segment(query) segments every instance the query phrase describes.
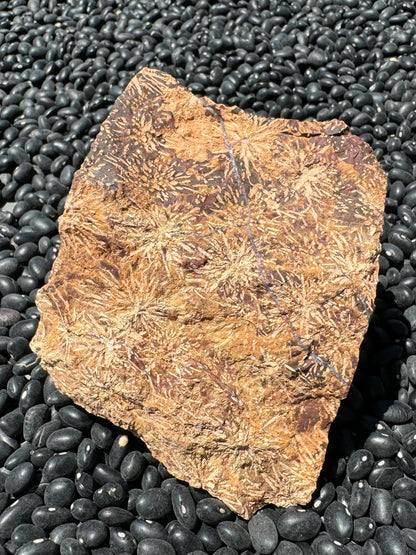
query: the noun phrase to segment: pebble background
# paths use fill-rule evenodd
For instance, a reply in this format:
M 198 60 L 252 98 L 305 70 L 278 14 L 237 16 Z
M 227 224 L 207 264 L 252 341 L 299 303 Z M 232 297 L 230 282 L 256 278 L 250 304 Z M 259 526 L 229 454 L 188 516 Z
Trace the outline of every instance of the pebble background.
M 416 554 L 416 56 L 416 9 L 413 1 L 389 0 L 221 0 L 0 0 L 0 478 L 0 554 L 33 555 L 135 554 L 140 555 L 264 554 L 285 555 L 395 555 Z M 247 522 L 231 513 L 221 502 L 174 479 L 138 439 L 81 410 L 57 391 L 28 346 L 39 317 L 35 304 L 36 291 L 46 281 L 59 248 L 57 217 L 61 214 L 74 172 L 79 168 L 113 103 L 132 77 L 143 66 L 157 67 L 175 76 L 194 93 L 265 116 L 322 120 L 340 118 L 371 146 L 389 177 L 376 308 L 365 338 L 354 383 L 331 430 L 327 457 L 314 498 L 308 507 L 264 508 Z

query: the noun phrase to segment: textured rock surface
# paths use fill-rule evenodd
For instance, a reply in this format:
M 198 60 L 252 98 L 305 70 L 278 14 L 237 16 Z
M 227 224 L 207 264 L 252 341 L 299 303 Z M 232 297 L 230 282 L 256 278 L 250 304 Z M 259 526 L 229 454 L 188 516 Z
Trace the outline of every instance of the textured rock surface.
M 83 167 L 77 173 L 59 226 L 63 242 L 49 282 L 36 296 L 42 319 L 32 344 L 58 388 L 89 410 L 141 435 L 150 449 L 174 475 L 219 497 L 245 518 L 270 501 L 282 506 L 309 502 L 324 459 L 329 426 L 353 376 L 375 293 L 377 262 L 386 180 L 368 145 L 350 134 L 345 124 L 335 120 L 325 123 L 261 118 L 193 96 L 167 74 L 145 68 L 130 83 L 105 122 Z

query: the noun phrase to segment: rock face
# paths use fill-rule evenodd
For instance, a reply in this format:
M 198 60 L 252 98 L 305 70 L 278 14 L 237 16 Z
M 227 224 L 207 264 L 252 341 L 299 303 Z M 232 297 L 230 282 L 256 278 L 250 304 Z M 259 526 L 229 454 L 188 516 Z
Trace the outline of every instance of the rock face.
M 268 502 L 286 506 L 309 502 L 325 456 L 328 429 L 351 382 L 375 295 L 378 267 L 377 262 L 386 180 L 369 146 L 349 132 L 345 124 L 335 120 L 324 123 L 262 118 L 191 95 L 169 75 L 146 68 L 135 77 L 113 107 L 84 164 L 76 174 L 59 227 L 63 242 L 48 284 L 38 293 L 37 302 L 42 317 L 32 346 L 58 388 L 88 410 L 140 435 L 153 453 L 178 478 L 208 490 L 245 518 Z

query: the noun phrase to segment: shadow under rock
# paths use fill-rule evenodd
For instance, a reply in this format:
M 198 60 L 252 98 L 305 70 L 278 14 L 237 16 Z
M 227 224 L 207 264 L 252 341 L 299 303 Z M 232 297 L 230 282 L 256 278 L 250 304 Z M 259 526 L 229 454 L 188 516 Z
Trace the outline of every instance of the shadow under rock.
M 390 414 L 393 406 L 398 401 L 408 402 L 408 380 L 407 371 L 404 361 L 406 354 L 406 340 L 410 335 L 410 324 L 403 314 L 403 310 L 398 307 L 392 294 L 378 282 L 374 311 L 369 321 L 369 325 L 360 347 L 359 362 L 348 395 L 341 403 L 336 417 L 332 424 L 329 432 L 327 453 L 312 501 L 309 505 L 313 507 L 321 489 L 327 482 L 331 482 L 336 486 L 343 486 L 350 492 L 351 483 L 346 472 L 347 462 L 353 452 L 363 448 L 368 436 L 380 426 L 395 426 Z

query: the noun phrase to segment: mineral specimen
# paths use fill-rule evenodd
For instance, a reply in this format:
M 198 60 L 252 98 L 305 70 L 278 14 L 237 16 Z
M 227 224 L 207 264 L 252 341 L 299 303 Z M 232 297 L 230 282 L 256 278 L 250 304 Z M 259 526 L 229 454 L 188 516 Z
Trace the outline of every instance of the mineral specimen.
M 328 429 L 353 377 L 360 346 L 371 312 L 377 277 L 377 262 L 386 180 L 369 146 L 349 132 L 346 124 L 335 120 L 323 123 L 263 118 L 192 95 L 170 76 L 154 69 L 142 69 L 116 102 L 81 169 L 76 173 L 64 212 L 59 221 L 62 244 L 50 278 L 36 299 L 42 317 L 32 346 L 59 389 L 88 410 L 140 435 L 153 453 L 178 478 L 209 491 L 245 518 L 268 502 L 286 506 L 309 502 L 325 456 Z

